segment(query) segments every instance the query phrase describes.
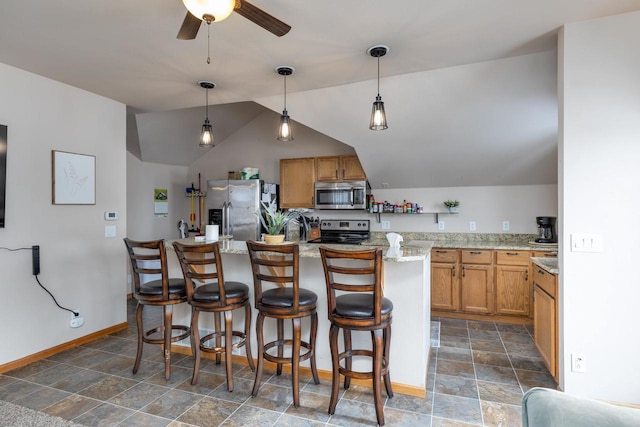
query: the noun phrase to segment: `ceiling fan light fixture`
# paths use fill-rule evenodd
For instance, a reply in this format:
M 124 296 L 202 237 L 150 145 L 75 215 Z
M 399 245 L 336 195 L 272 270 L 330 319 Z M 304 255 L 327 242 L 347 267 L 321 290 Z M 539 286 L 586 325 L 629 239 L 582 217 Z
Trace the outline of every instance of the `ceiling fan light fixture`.
M 280 117 L 280 121 L 278 133 L 277 140 L 284 142 L 289 142 L 294 140 L 291 127 L 290 118 L 287 111 L 286 104 L 286 77 L 292 75 L 295 70 L 293 67 L 286 66 L 276 67 L 276 72 L 280 75 L 284 77 L 284 108 L 281 116 Z
M 224 20 L 233 12 L 236 1 L 234 0 L 182 0 L 184 5 L 191 14 L 199 19 L 209 22 L 218 22 Z
M 206 90 L 206 110 L 205 121 L 202 127 L 200 138 L 199 147 L 210 148 L 214 147 L 214 139 L 212 127 L 209 120 L 208 115 L 208 90 L 215 88 L 215 83 L 207 81 L 199 81 L 198 85 Z
M 379 88 L 380 84 L 380 57 L 384 56 L 389 50 L 388 46 L 378 45 L 370 48 L 366 51 L 369 55 L 377 59 L 378 63 L 377 74 L 377 78 L 378 92 L 375 100 L 373 104 L 369 128 L 372 130 L 384 130 L 388 128 L 385 110 Z

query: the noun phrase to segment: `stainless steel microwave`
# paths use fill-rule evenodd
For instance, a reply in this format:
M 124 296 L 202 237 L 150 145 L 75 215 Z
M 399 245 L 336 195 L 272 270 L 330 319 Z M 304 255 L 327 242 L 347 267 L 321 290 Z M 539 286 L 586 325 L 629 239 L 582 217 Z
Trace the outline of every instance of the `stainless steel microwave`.
M 367 181 L 344 181 L 340 182 L 315 182 L 315 209 L 366 209 L 367 191 Z

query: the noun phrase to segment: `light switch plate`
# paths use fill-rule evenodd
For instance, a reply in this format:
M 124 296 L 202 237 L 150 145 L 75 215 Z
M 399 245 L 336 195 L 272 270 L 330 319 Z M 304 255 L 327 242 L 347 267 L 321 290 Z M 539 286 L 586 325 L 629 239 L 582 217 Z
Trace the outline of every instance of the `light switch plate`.
M 381 223 L 381 229 L 385 230 L 389 230 L 390 228 L 390 221 L 386 220 L 382 220 Z
M 601 234 L 594 234 L 572 233 L 571 236 L 571 252 L 603 252 L 603 239 Z
M 115 225 L 113 226 L 105 226 L 105 237 L 115 237 L 116 235 L 116 227 Z

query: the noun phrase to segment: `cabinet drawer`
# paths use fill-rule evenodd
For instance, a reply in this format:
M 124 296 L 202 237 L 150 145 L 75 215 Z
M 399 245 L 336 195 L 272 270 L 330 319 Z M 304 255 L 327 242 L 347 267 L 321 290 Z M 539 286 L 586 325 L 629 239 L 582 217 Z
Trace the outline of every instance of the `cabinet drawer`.
M 515 265 L 528 266 L 530 262 L 530 251 L 505 250 L 496 251 L 496 263 L 502 265 Z
M 533 267 L 534 269 L 533 275 L 534 285 L 538 286 L 550 295 L 551 297 L 556 298 L 556 276 L 545 271 L 539 267 L 534 265 Z
M 556 252 L 558 251 L 534 251 L 536 252 L 532 252 L 531 256 L 534 257 L 538 257 L 557 258 L 558 253 Z
M 456 249 L 452 249 L 434 248 L 431 252 L 431 262 L 448 263 L 458 263 L 458 252 Z
M 493 251 L 487 250 L 461 250 L 461 259 L 463 264 L 491 264 Z

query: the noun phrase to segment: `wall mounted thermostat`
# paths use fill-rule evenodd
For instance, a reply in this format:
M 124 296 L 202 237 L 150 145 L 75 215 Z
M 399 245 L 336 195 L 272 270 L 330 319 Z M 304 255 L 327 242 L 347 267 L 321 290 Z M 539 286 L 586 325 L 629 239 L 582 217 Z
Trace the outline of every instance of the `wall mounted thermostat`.
M 115 221 L 119 219 L 119 212 L 113 211 L 105 211 L 104 214 L 104 219 L 108 221 Z

